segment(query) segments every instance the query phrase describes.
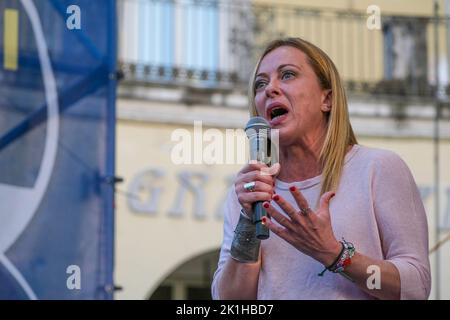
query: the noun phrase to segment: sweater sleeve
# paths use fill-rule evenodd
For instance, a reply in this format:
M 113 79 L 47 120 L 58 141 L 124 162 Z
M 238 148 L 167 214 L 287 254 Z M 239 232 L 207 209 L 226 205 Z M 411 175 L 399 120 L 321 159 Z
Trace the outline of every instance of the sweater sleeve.
M 392 152 L 383 152 L 383 156 L 379 157 L 374 165 L 372 184 L 372 193 L 374 204 L 374 209 L 379 229 L 384 257 L 388 261 L 394 264 L 399 271 L 401 284 L 401 299 L 427 299 L 430 293 L 431 286 L 430 265 L 428 255 L 428 230 L 426 214 L 417 186 L 409 169 L 401 158 Z
M 221 299 L 220 294 L 218 288 L 218 283 L 221 273 L 226 262 L 230 255 L 230 250 L 234 234 L 234 230 L 237 224 L 241 208 L 236 195 L 234 186 L 232 186 L 229 191 L 226 200 L 223 213 L 224 222 L 223 227 L 223 241 L 221 247 L 219 259 L 218 263 L 218 267 L 214 274 L 212 283 L 211 288 L 212 299 L 217 300 Z

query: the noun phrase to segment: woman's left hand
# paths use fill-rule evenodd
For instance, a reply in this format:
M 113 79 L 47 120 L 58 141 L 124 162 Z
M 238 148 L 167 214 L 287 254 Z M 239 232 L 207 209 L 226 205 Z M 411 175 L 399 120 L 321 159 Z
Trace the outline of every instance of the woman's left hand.
M 339 254 L 342 248 L 341 244 L 335 237 L 332 228 L 329 209 L 329 203 L 335 192 L 327 192 L 323 194 L 320 200 L 320 206 L 316 213 L 310 209 L 306 200 L 298 188 L 292 186 L 290 190 L 299 208 L 295 208 L 279 195 L 275 194 L 272 198 L 288 216 L 283 215 L 268 202 L 262 203 L 268 214 L 278 222 L 281 226 L 274 223 L 265 217 L 262 222 L 273 232 L 303 253 L 308 255 L 317 260 L 326 266 L 331 265 Z

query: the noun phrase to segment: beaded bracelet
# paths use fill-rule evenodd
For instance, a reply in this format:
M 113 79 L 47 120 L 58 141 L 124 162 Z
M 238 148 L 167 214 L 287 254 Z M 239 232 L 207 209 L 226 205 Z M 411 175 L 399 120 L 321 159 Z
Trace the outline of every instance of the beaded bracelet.
M 341 243 L 342 245 L 342 249 L 336 260 L 328 267 L 325 268 L 322 272 L 317 275 L 319 276 L 323 276 L 323 275 L 327 270 L 334 273 L 338 273 L 344 276 L 350 280 L 353 281 L 352 279 L 348 277 L 345 273 L 343 273 L 346 267 L 351 264 L 351 258 L 354 256 L 355 252 L 355 248 L 352 243 L 348 242 L 343 238 L 342 239 Z

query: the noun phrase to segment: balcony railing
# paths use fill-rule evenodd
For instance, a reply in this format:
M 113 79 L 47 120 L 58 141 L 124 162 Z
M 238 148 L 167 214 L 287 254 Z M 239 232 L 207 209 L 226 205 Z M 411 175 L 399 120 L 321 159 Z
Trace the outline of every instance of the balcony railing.
M 119 0 L 120 42 L 119 53 L 120 63 L 126 81 L 130 83 L 176 85 L 220 89 L 245 89 L 257 57 L 266 43 L 275 38 L 289 36 L 301 37 L 312 42 L 327 52 L 336 64 L 349 91 L 360 93 L 431 97 L 436 93 L 436 56 L 438 57 L 439 89 L 444 95 L 449 76 L 448 41 L 450 34 L 447 20 L 443 18 L 398 16 L 382 14 L 380 28 L 371 30 L 367 25 L 369 14 L 358 12 L 315 9 L 284 5 L 257 5 L 248 1 L 176 0 Z M 439 33 L 439 39 L 435 35 L 435 27 Z

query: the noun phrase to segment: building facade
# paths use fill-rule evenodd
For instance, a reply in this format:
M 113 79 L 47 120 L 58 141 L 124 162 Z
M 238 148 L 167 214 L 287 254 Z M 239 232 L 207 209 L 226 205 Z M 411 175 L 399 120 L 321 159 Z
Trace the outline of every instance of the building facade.
M 450 116 L 447 91 L 448 75 L 447 25 L 445 19 L 433 20 L 433 1 L 408 1 L 408 5 L 386 1 L 316 1 L 286 1 L 282 4 L 265 1 L 152 1 L 120 0 L 120 66 L 124 74 L 117 103 L 117 174 L 125 180 L 116 187 L 116 250 L 115 281 L 123 289 L 116 293 L 116 299 L 206 299 L 210 297 L 210 283 L 217 264 L 218 254 L 222 239 L 222 204 L 235 176 L 245 162 L 242 158 L 243 128 L 248 120 L 247 83 L 257 55 L 268 40 L 281 36 L 299 36 L 311 41 L 326 51 L 337 65 L 346 83 L 351 121 L 360 144 L 393 150 L 403 158 L 411 169 L 422 194 L 429 225 L 430 258 L 433 272 L 433 286 L 430 298 L 450 298 L 450 274 L 447 270 L 450 259 L 450 242 L 434 247 L 450 232 L 450 171 L 447 164 L 450 157 Z M 188 152 L 181 161 L 177 151 L 182 140 Z M 445 14 L 446 2 L 440 1 L 440 15 Z M 439 193 L 435 192 L 438 179 Z

